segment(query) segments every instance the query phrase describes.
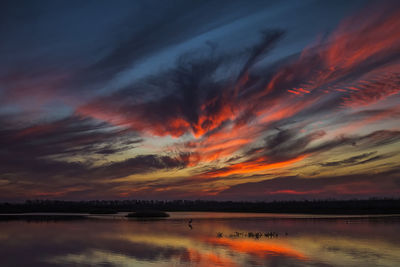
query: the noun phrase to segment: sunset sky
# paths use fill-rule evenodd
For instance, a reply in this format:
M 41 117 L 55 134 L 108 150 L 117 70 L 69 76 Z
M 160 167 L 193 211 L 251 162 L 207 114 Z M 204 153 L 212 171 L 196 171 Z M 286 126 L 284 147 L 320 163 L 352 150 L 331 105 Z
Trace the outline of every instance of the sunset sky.
M 398 1 L 189 1 L 185 0 L 169 1 L 40 1 L 0 1 L 0 200 L 51 199 L 79 200 L 96 199 L 185 199 L 260 200 L 391 197 L 400 197 L 400 6 Z

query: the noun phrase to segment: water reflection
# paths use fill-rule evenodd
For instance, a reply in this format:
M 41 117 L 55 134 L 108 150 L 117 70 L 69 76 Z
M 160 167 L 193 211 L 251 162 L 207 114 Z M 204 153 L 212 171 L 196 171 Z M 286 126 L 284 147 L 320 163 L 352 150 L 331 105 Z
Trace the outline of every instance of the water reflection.
M 170 219 L 155 221 L 125 220 L 121 219 L 105 220 L 96 219 L 80 221 L 48 222 L 34 222 L 12 221 L 0 223 L 0 238 L 1 266 L 176 266 L 397 266 L 400 262 L 400 241 L 396 238 L 400 228 L 400 222 L 389 218 L 377 220 L 361 219 L 326 219 L 262 218 L 248 218 L 244 215 L 227 218 L 222 214 L 210 214 L 202 217 L 196 214 L 180 215 L 174 215 Z M 256 238 L 249 234 L 229 234 L 257 232 L 264 233 L 279 233 L 279 236 L 260 235 Z M 187 224 L 189 215 L 194 216 L 192 231 Z

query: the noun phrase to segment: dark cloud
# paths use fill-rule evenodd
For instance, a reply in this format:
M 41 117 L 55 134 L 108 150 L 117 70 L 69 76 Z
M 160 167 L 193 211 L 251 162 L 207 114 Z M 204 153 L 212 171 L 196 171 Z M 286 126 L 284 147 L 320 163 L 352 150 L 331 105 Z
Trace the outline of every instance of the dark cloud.
M 111 4 L 107 1 L 89 2 L 81 4 L 66 2 L 41 1 L 40 4 L 25 1 L 21 4 L 15 4 L 9 1 L 2 3 L 1 14 L 2 21 L 0 31 L 4 40 L 0 46 L 3 52 L 3 71 L 0 71 L 0 82 L 7 94 L 9 101 L 17 99 L 11 97 L 17 91 L 32 95 L 54 95 L 46 101 L 55 101 L 54 93 L 59 98 L 68 96 L 69 100 L 80 103 L 81 98 L 90 99 L 96 91 L 125 71 L 130 71 L 137 65 L 160 53 L 214 30 L 244 18 L 248 15 L 277 4 L 272 2 L 256 1 L 244 4 L 240 1 L 212 1 L 192 2 L 177 0 L 167 3 L 160 1 L 122 1 L 117 4 Z M 58 82 L 49 84 L 49 80 Z M 186 50 L 194 49 L 189 46 Z
M 275 158 L 279 158 L 292 157 L 301 154 L 308 154 L 305 149 L 311 142 L 315 140 L 323 137 L 326 133 L 322 130 L 313 132 L 302 136 L 299 132 L 301 129 L 291 129 L 289 130 L 284 130 L 275 135 L 271 136 L 267 139 L 267 143 L 265 148 L 267 156 Z
M 385 144 L 389 144 L 400 140 L 400 131 L 384 130 L 379 130 L 366 135 L 343 135 L 333 140 L 327 141 L 317 145 L 311 146 L 303 151 L 303 153 L 316 153 L 325 152 L 337 148 L 344 146 L 356 146 L 360 148 L 377 148 Z
M 337 125 L 345 123 L 350 123 L 359 122 L 359 121 L 381 116 L 382 114 L 386 114 L 390 116 L 390 117 L 394 119 L 396 118 L 400 118 L 400 110 L 396 110 L 398 109 L 391 107 L 387 107 L 389 108 L 374 109 L 370 109 L 352 112 L 353 113 L 346 114 L 346 116 L 338 118 L 335 118 L 333 122 L 332 123 Z
M 319 165 L 326 167 L 338 166 L 345 165 L 353 165 L 364 164 L 371 161 L 377 160 L 383 158 L 380 156 L 376 156 L 366 160 L 362 160 L 369 157 L 372 155 L 376 154 L 377 153 L 376 151 L 374 152 L 366 153 L 351 157 L 348 158 L 343 160 L 330 162 L 322 163 Z
M 268 150 L 271 150 L 275 148 L 292 139 L 296 134 L 294 131 L 295 130 L 290 130 L 286 129 L 288 130 L 282 130 L 278 132 L 278 134 L 268 137 L 266 141 L 266 145 Z
M 400 131 L 396 130 L 379 130 L 371 133 L 367 135 L 359 137 L 358 140 L 356 137 L 356 141 L 369 146 L 378 146 L 390 144 L 396 142 L 400 139 Z
M 0 190 L 3 199 L 8 199 L 13 200 L 31 197 L 58 198 L 97 198 L 102 195 L 102 198 L 113 198 L 117 197 L 120 190 L 116 189 L 120 186 L 126 186 L 126 183 L 117 182 L 112 184 L 112 179 L 126 177 L 130 175 L 148 173 L 159 170 L 181 169 L 187 166 L 187 157 L 185 154 L 176 156 L 141 155 L 118 162 L 112 162 L 99 166 L 90 166 L 77 162 L 68 162 L 40 159 L 2 159 L 0 164 L 1 180 L 2 184 L 8 187 Z
M 162 170 L 177 169 L 186 167 L 188 163 L 187 160 L 188 159 L 186 154 L 182 154 L 175 157 L 171 156 L 147 155 L 140 155 L 133 158 L 127 159 L 123 161 L 110 163 L 99 167 L 90 169 L 94 177 L 114 178 L 125 177 L 129 175 L 143 173 L 151 172 L 157 170 Z
M 284 33 L 285 32 L 281 30 L 269 31 L 265 30 L 262 34 L 262 40 L 259 45 L 254 46 L 251 50 L 250 56 L 249 57 L 244 64 L 238 75 L 237 82 L 240 82 L 245 76 L 249 75 L 250 70 L 258 60 L 270 50 L 272 49 L 277 41 L 281 39 L 281 38 Z
M 113 156 L 118 153 L 133 149 L 143 141 L 133 132 L 120 128 L 111 127 L 107 124 L 94 121 L 90 119 L 73 116 L 61 120 L 20 128 L 3 118 L 2 122 L 3 128 L 0 132 L 0 169 L 1 177 L 14 191 L 15 195 L 22 194 L 19 190 L 33 190 L 45 192 L 48 188 L 50 192 L 68 190 L 68 188 L 95 186 L 96 181 L 124 177 L 135 174 L 151 172 L 157 170 L 179 169 L 187 165 L 188 156 L 183 153 L 175 156 L 161 155 L 139 155 L 116 162 L 111 162 L 108 158 L 102 159 L 105 164 L 99 166 L 93 164 L 92 158 L 96 159 L 96 154 L 103 156 Z
M 91 119 L 76 116 L 72 116 L 67 118 L 50 122 L 38 124 L 23 128 L 16 128 L 19 126 L 8 122 L 8 127 L 4 127 L 0 132 L 0 142 L 1 146 L 0 151 L 9 158 L 35 158 L 57 156 L 63 156 L 88 155 L 94 153 L 98 153 L 102 154 L 105 150 L 123 151 L 131 148 L 136 144 L 140 143 L 141 139 L 133 132 L 128 132 L 123 128 L 116 129 L 105 123 L 101 122 L 97 122 Z M 7 126 L 7 121 L 3 123 Z
M 217 199 L 225 199 L 270 200 L 293 199 L 322 199 L 330 197 L 333 198 L 346 198 L 385 197 L 396 196 L 400 189 L 397 182 L 399 175 L 389 175 L 385 173 L 378 173 L 376 174 L 365 174 L 338 176 L 311 178 L 306 178 L 294 176 L 277 178 L 258 182 L 244 183 L 232 186 L 218 194 Z
M 101 119 L 119 125 L 126 125 L 137 131 L 147 131 L 160 136 L 168 135 L 180 136 L 187 132 L 191 132 L 202 135 L 219 127 L 225 122 L 230 120 L 237 106 L 247 100 L 238 95 L 238 90 L 246 90 L 246 85 L 241 82 L 242 76 L 247 75 L 250 69 L 257 61 L 259 57 L 266 54 L 282 35 L 280 31 L 270 30 L 264 32 L 262 40 L 251 49 L 236 79 L 232 78 L 220 80 L 216 75 L 222 66 L 232 68 L 238 62 L 231 62 L 232 55 L 215 55 L 211 52 L 201 53 L 190 52 L 181 56 L 176 62 L 176 66 L 168 71 L 147 78 L 141 81 L 142 86 L 151 87 L 160 93 L 161 97 L 145 100 L 138 99 L 137 92 L 130 87 L 105 97 L 101 97 L 78 108 L 78 114 L 85 116 Z M 259 84 L 258 89 L 262 89 Z M 131 86 L 135 88 L 139 86 Z

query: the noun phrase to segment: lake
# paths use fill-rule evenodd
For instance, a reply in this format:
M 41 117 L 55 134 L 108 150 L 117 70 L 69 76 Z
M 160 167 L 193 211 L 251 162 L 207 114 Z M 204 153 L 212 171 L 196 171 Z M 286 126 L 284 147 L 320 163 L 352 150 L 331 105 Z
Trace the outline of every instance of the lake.
M 90 219 L 63 221 L 0 221 L 0 266 L 205 266 L 388 266 L 400 266 L 400 217 L 338 216 L 226 213 L 188 212 L 171 212 L 171 218 L 156 220 L 125 219 L 122 214 L 103 216 L 94 216 Z M 193 220 L 192 225 L 188 224 L 189 219 Z

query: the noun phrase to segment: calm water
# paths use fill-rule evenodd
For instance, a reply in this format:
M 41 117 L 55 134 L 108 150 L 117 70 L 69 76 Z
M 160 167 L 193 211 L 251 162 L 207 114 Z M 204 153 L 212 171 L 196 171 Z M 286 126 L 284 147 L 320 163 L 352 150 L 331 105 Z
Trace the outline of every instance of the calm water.
M 37 222 L 14 221 L 0 222 L 0 266 L 206 266 L 382 266 L 400 266 L 400 220 L 391 218 L 372 219 L 368 218 L 328 218 L 317 219 L 306 216 L 213 213 L 171 213 L 172 217 L 161 220 L 129 220 L 110 216 L 105 219 L 92 219 L 79 221 Z M 248 232 L 277 232 L 278 236 L 263 236 L 259 238 L 249 236 Z M 192 228 L 188 225 L 189 217 L 193 219 Z

